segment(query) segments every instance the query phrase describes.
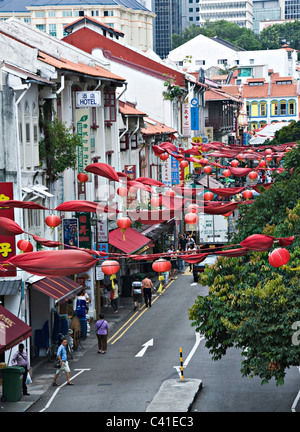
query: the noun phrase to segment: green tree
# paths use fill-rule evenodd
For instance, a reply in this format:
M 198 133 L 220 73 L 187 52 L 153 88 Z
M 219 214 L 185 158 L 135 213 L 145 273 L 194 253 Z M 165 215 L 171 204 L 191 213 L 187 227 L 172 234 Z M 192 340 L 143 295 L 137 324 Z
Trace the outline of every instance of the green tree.
M 207 347 L 214 361 L 226 354 L 228 348 L 235 346 L 241 350 L 243 360 L 241 366 L 241 375 L 250 377 L 259 376 L 263 384 L 274 378 L 277 385 L 283 384 L 286 371 L 290 366 L 299 366 L 299 346 L 291 342 L 295 331 L 292 325 L 300 319 L 300 294 L 298 270 L 300 263 L 300 192 L 299 188 L 300 176 L 300 149 L 299 145 L 285 155 L 283 173 L 277 176 L 275 183 L 258 197 L 251 206 L 242 206 L 247 208 L 239 225 L 239 232 L 232 242 L 238 244 L 249 235 L 257 233 L 271 235 L 277 238 L 294 236 L 294 243 L 289 246 L 290 258 L 288 266 L 275 268 L 270 265 L 268 259 L 268 252 L 253 252 L 237 258 L 219 257 L 216 264 L 206 269 L 200 278 L 201 284 L 210 286 L 208 296 L 197 298 L 188 313 L 194 327 L 205 335 Z M 279 247 L 274 242 L 274 248 Z
M 225 20 L 221 20 L 213 22 L 207 21 L 201 28 L 193 24 L 185 28 L 181 34 L 172 34 L 172 50 L 179 46 L 192 39 L 200 34 L 211 38 L 217 36 L 231 43 L 247 50 L 252 50 L 261 49 L 261 44 L 258 37 L 249 29 L 239 27 L 237 24 Z
M 82 145 L 80 137 L 72 132 L 72 126 L 67 128 L 66 124 L 61 121 L 56 117 L 51 121 L 47 121 L 43 123 L 44 137 L 40 139 L 39 146 L 39 154 L 41 162 L 45 163 L 46 168 L 45 168 L 49 183 L 51 183 L 58 179 L 60 174 L 63 173 L 66 169 L 71 168 L 75 169 L 77 160 L 77 147 Z

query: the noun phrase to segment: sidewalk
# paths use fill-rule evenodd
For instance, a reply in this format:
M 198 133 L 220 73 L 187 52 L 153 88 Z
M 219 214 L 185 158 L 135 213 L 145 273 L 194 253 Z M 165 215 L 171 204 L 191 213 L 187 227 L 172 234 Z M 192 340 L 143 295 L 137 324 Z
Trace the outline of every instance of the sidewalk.
M 51 385 L 55 370 L 52 363 L 49 363 L 46 357 L 39 357 L 41 358 L 36 358 L 31 361 L 32 375 L 32 384 L 27 385 L 29 396 L 22 395 L 19 401 L 15 402 L 1 402 L 2 390 L 2 385 L 0 385 L 0 413 L 7 412 L 24 412 L 30 408 L 35 403 L 36 403 Z M 118 312 L 116 315 L 111 307 L 106 308 L 102 308 L 101 312 L 104 314 L 105 318 L 108 322 L 111 330 L 120 321 L 123 319 L 133 311 L 133 301 L 132 297 L 121 297 L 119 300 L 119 307 Z M 94 320 L 91 324 L 91 330 L 89 336 L 84 340 L 82 340 L 77 350 L 73 352 L 73 358 L 70 362 L 71 366 L 77 361 L 84 356 L 86 351 L 94 347 L 97 343 L 97 339 L 94 331 Z
M 198 392 L 202 386 L 201 380 L 186 380 L 183 382 L 177 382 L 177 380 L 168 380 L 164 382 L 159 391 L 148 407 L 147 411 L 175 412 L 176 411 L 187 412 Z M 0 402 L 0 412 L 24 412 L 39 400 L 42 396 L 51 386 L 54 374 L 54 370 L 53 363 L 48 362 L 46 357 L 31 360 L 32 376 L 32 384 L 28 385 L 28 390 L 29 396 L 21 396 L 20 400 L 16 402 Z M 111 330 L 118 323 L 133 313 L 133 297 L 120 297 L 118 312 L 116 315 L 111 307 L 103 307 L 101 311 L 108 322 Z M 77 361 L 84 356 L 87 351 L 93 348 L 97 345 L 97 339 L 94 330 L 95 321 L 91 322 L 91 330 L 89 336 L 84 340 L 82 340 L 77 350 L 73 352 L 73 359 L 70 361 L 71 369 Z M 185 275 L 192 275 L 187 266 Z M 157 285 L 157 278 L 152 278 L 155 287 Z M 2 395 L 2 387 L 0 384 L 0 395 Z M 144 299 L 142 303 L 144 309 Z M 178 400 L 180 400 L 180 404 L 178 406 Z M 173 281 L 169 281 L 169 284 Z

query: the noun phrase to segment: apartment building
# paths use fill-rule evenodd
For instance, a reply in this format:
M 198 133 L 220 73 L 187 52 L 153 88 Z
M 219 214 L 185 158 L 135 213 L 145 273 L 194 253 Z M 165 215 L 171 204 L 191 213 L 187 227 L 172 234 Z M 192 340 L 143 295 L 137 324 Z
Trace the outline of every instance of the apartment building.
M 151 12 L 144 6 L 135 0 L 94 0 L 75 2 L 64 0 L 60 1 L 56 0 L 50 0 L 45 3 L 43 0 L 10 0 L 6 2 L 0 2 L 0 18 L 5 19 L 13 16 L 20 19 L 36 28 L 60 39 L 66 36 L 65 26 L 73 22 L 75 18 L 83 16 L 94 17 L 106 25 L 124 34 L 123 42 L 141 50 L 148 50 L 153 48 L 153 21 L 155 14 Z
M 212 21 L 225 20 L 237 24 L 241 27 L 252 29 L 253 27 L 253 2 L 249 0 L 224 0 L 220 1 L 216 0 L 200 0 L 199 4 L 200 10 L 200 26 L 204 24 L 207 20 Z

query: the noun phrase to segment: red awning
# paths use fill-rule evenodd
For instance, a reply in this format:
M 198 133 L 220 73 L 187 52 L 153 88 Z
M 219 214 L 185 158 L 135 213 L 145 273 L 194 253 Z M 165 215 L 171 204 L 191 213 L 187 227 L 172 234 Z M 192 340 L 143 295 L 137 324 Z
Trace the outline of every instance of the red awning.
M 0 353 L 1 353 L 11 348 L 32 335 L 31 327 L 14 315 L 9 311 L 0 305 Z
M 82 285 L 74 281 L 65 275 L 60 277 L 45 277 L 35 282 L 28 281 L 32 286 L 32 287 L 49 296 L 55 299 L 59 303 L 67 301 L 72 298 L 74 294 L 76 294 L 81 288 L 82 290 Z
M 145 236 L 141 234 L 132 228 L 127 228 L 124 233 L 119 228 L 109 233 L 109 242 L 111 245 L 128 254 L 134 253 L 143 247 L 148 245 L 150 247 L 151 240 Z M 123 233 L 125 237 L 124 240 Z

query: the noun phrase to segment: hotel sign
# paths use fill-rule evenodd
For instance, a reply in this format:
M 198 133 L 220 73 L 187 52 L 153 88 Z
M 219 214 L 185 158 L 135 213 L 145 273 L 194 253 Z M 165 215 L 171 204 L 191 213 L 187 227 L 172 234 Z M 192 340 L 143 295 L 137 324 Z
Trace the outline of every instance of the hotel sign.
M 99 91 L 84 91 L 82 92 L 76 92 L 76 108 L 101 107 L 101 92 Z

